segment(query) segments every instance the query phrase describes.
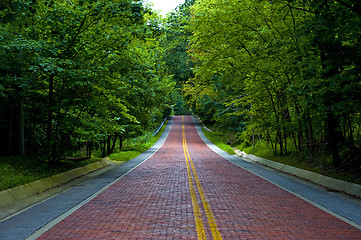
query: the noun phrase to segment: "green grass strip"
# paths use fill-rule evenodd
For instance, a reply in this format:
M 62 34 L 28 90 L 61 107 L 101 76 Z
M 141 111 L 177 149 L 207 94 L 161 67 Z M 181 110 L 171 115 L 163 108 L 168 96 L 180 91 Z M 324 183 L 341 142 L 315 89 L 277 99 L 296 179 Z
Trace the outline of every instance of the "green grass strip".
M 221 132 L 210 132 L 202 128 L 203 132 L 205 135 L 211 142 L 224 151 L 225 151 L 230 154 L 235 154 L 235 153 L 232 147 L 226 143 L 229 139 L 229 138 L 228 134 Z

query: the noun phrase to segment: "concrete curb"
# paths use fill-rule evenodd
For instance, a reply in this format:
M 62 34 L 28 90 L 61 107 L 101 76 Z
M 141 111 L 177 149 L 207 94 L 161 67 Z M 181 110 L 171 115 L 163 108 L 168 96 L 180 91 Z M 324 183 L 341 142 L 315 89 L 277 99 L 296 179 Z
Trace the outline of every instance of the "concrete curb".
M 239 157 L 248 159 L 250 160 L 283 172 L 296 176 L 309 181 L 317 184 L 331 190 L 342 192 L 349 194 L 349 195 L 361 198 L 361 185 L 356 184 L 336 179 L 312 172 L 291 166 L 276 162 L 256 156 L 251 154 L 247 154 L 238 150 L 236 153 Z
M 64 172 L 53 176 L 31 182 L 20 186 L 5 190 L 0 192 L 0 207 L 4 207 L 14 203 L 15 202 L 43 192 L 51 188 L 59 186 L 74 179 L 82 176 L 104 167 L 111 165 L 110 163 L 105 160 L 102 160 L 97 162 L 81 167 Z
M 202 125 L 202 129 L 203 128 L 208 132 L 214 132 L 212 130 L 205 126 L 201 120 L 198 116 L 195 116 L 201 124 Z

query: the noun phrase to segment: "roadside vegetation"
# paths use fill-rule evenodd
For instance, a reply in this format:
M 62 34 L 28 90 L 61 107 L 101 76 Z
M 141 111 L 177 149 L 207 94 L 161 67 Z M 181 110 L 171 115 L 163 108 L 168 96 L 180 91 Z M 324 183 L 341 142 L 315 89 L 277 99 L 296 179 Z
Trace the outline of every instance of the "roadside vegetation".
M 309 159 L 310 160 L 305 160 L 306 157 L 294 152 L 282 156 L 274 154 L 272 147 L 265 142 L 259 141 L 253 146 L 247 146 L 243 143 L 233 142 L 236 135 L 236 133 L 225 130 L 218 129 L 215 131 L 210 132 L 202 128 L 203 132 L 209 140 L 223 150 L 230 154 L 235 154 L 233 148 L 235 148 L 245 152 L 246 154 L 250 154 L 277 162 L 313 172 L 334 178 L 341 180 L 350 182 L 358 184 L 361 184 L 361 178 L 358 174 L 348 173 L 344 171 L 338 171 L 334 169 L 332 163 L 332 159 L 323 157 L 317 161 Z M 210 127 L 213 129 L 215 127 Z
M 138 156 L 142 153 L 149 149 L 151 147 L 156 143 L 163 132 L 168 122 L 169 121 L 166 121 L 160 131 L 154 137 L 152 133 L 150 133 L 136 138 L 124 140 L 124 144 L 123 147 L 121 151 L 117 151 L 109 155 L 110 160 L 121 162 L 123 161 L 127 161 Z
M 231 146 L 230 145 L 229 141 L 230 137 L 230 133 L 221 132 L 208 131 L 203 128 L 202 129 L 204 134 L 210 141 L 216 145 L 221 149 L 226 152 L 230 154 L 235 154 L 235 152 Z
M 0 189 L 8 188 L 87 164 L 108 156 L 116 160 L 123 161 L 135 157 L 152 145 L 155 140 L 151 134 L 172 111 L 180 112 L 187 111 L 186 103 L 180 91 L 181 85 L 167 61 L 175 60 L 179 56 L 169 56 L 172 51 L 169 34 L 176 34 L 168 31 L 166 21 L 142 1 L 122 0 L 100 1 L 32 1 L 7 0 L 0 5 L 0 93 Z
M 112 154 L 116 146 L 121 146 L 123 141 L 142 136 L 160 124 L 176 104 L 176 84 L 163 59 L 165 32 L 160 26 L 164 20 L 141 1 L 123 0 L 107 1 L 103 0 L 95 1 L 29 1 L 9 0 L 0 5 L 0 56 L 2 60 L 0 64 L 0 156 L 14 156 L 18 155 L 37 156 L 55 167 L 65 157 L 90 157 L 93 152 L 101 152 L 102 157 Z
M 66 159 L 62 159 L 56 166 L 46 163 L 39 164 L 40 160 L 33 157 L 17 157 L 13 156 L 7 157 L 0 157 L 0 191 L 22 185 L 33 181 L 51 176 L 65 171 L 84 166 L 102 159 L 101 152 L 95 152 L 91 158 L 81 161 L 74 161 Z M 122 150 L 117 150 L 109 156 L 110 160 L 118 162 L 124 162 L 136 157 L 154 145 L 165 129 L 167 122 L 166 122 L 158 133 L 154 137 L 152 131 L 142 136 L 131 139 L 124 140 L 124 146 Z
M 101 160 L 100 158 L 93 157 L 87 160 L 76 162 L 69 160 L 61 160 L 56 167 L 45 163 L 39 165 L 39 159 L 32 157 L 25 157 L 12 156 L 8 157 L 0 157 L 0 191 L 1 191 L 18 186 L 40 179 L 48 177 L 56 174 L 92 163 Z
M 190 34 L 188 51 L 194 64 L 194 76 L 184 84 L 183 89 L 192 110 L 207 125 L 234 133 L 228 141 L 241 150 L 271 159 L 283 159 L 287 162 L 329 174 L 337 174 L 349 176 L 355 181 L 361 177 L 361 69 L 360 65 L 361 51 L 360 42 L 361 18 L 360 1 L 298 0 L 294 1 L 218 0 L 197 0 L 192 7 L 192 16 L 187 24 Z

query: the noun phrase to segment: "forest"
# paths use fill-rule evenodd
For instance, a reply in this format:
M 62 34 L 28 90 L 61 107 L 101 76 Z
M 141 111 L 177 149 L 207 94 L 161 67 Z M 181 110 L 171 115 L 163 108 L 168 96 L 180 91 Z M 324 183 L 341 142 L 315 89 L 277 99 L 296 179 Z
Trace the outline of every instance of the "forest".
M 194 77 L 187 81 L 183 88 L 195 113 L 206 120 L 228 128 L 230 127 L 237 132 L 236 141 L 243 141 L 245 145 L 254 145 L 261 141 L 272 147 L 274 154 L 281 155 L 296 153 L 308 161 L 323 159 L 335 168 L 346 169 L 360 173 L 361 159 L 360 142 L 361 78 L 361 2 L 354 0 L 288 0 L 284 1 L 238 0 L 197 0 L 192 9 L 192 17 L 189 22 L 189 30 L 192 34 L 188 51 L 194 65 Z
M 125 139 L 138 136 L 152 130 L 169 114 L 195 114 L 205 123 L 233 133 L 230 144 L 240 143 L 245 147 L 263 143 L 277 155 L 285 156 L 296 153 L 306 161 L 321 161 L 335 168 L 361 173 L 361 1 L 355 0 L 188 0 L 163 18 L 148 5 L 136 0 L 5 0 L 0 3 L 0 133 L 0 155 L 39 155 L 56 162 L 70 151 L 86 147 L 88 156 L 93 149 L 99 149 L 106 155 Z
M 7 0 L 0 3 L 1 16 L 0 29 L 0 53 L 1 57 L 0 68 L 0 126 L 1 138 L 0 147 L 2 155 L 38 155 L 51 162 L 57 162 L 65 155 L 82 148 L 87 150 L 86 155 L 91 155 L 92 149 L 100 149 L 104 156 L 109 155 L 115 147 L 115 143 L 121 147 L 123 139 L 138 136 L 152 129 L 164 119 L 171 111 L 175 84 L 162 58 L 165 49 L 160 43 L 164 35 L 159 27 L 161 19 L 139 1 L 124 0 L 108 1 L 85 1 L 79 0 L 39 1 Z

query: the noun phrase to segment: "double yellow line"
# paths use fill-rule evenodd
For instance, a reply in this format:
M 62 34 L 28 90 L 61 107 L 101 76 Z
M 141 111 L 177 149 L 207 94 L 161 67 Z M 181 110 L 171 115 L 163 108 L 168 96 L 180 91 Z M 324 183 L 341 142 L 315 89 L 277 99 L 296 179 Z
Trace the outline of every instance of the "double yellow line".
M 198 239 L 206 239 L 206 235 L 204 229 L 200 208 L 198 203 L 196 194 L 193 181 L 192 174 L 193 172 L 194 179 L 196 184 L 194 185 L 197 187 L 208 221 L 210 228 L 212 233 L 213 239 L 221 240 L 222 238 L 220 233 L 218 230 L 213 214 L 207 201 L 192 160 L 188 151 L 185 134 L 184 122 L 184 118 L 182 115 L 182 130 L 183 146 L 186 163 L 187 167 L 187 171 L 189 184 L 191 197 L 195 218 Z

